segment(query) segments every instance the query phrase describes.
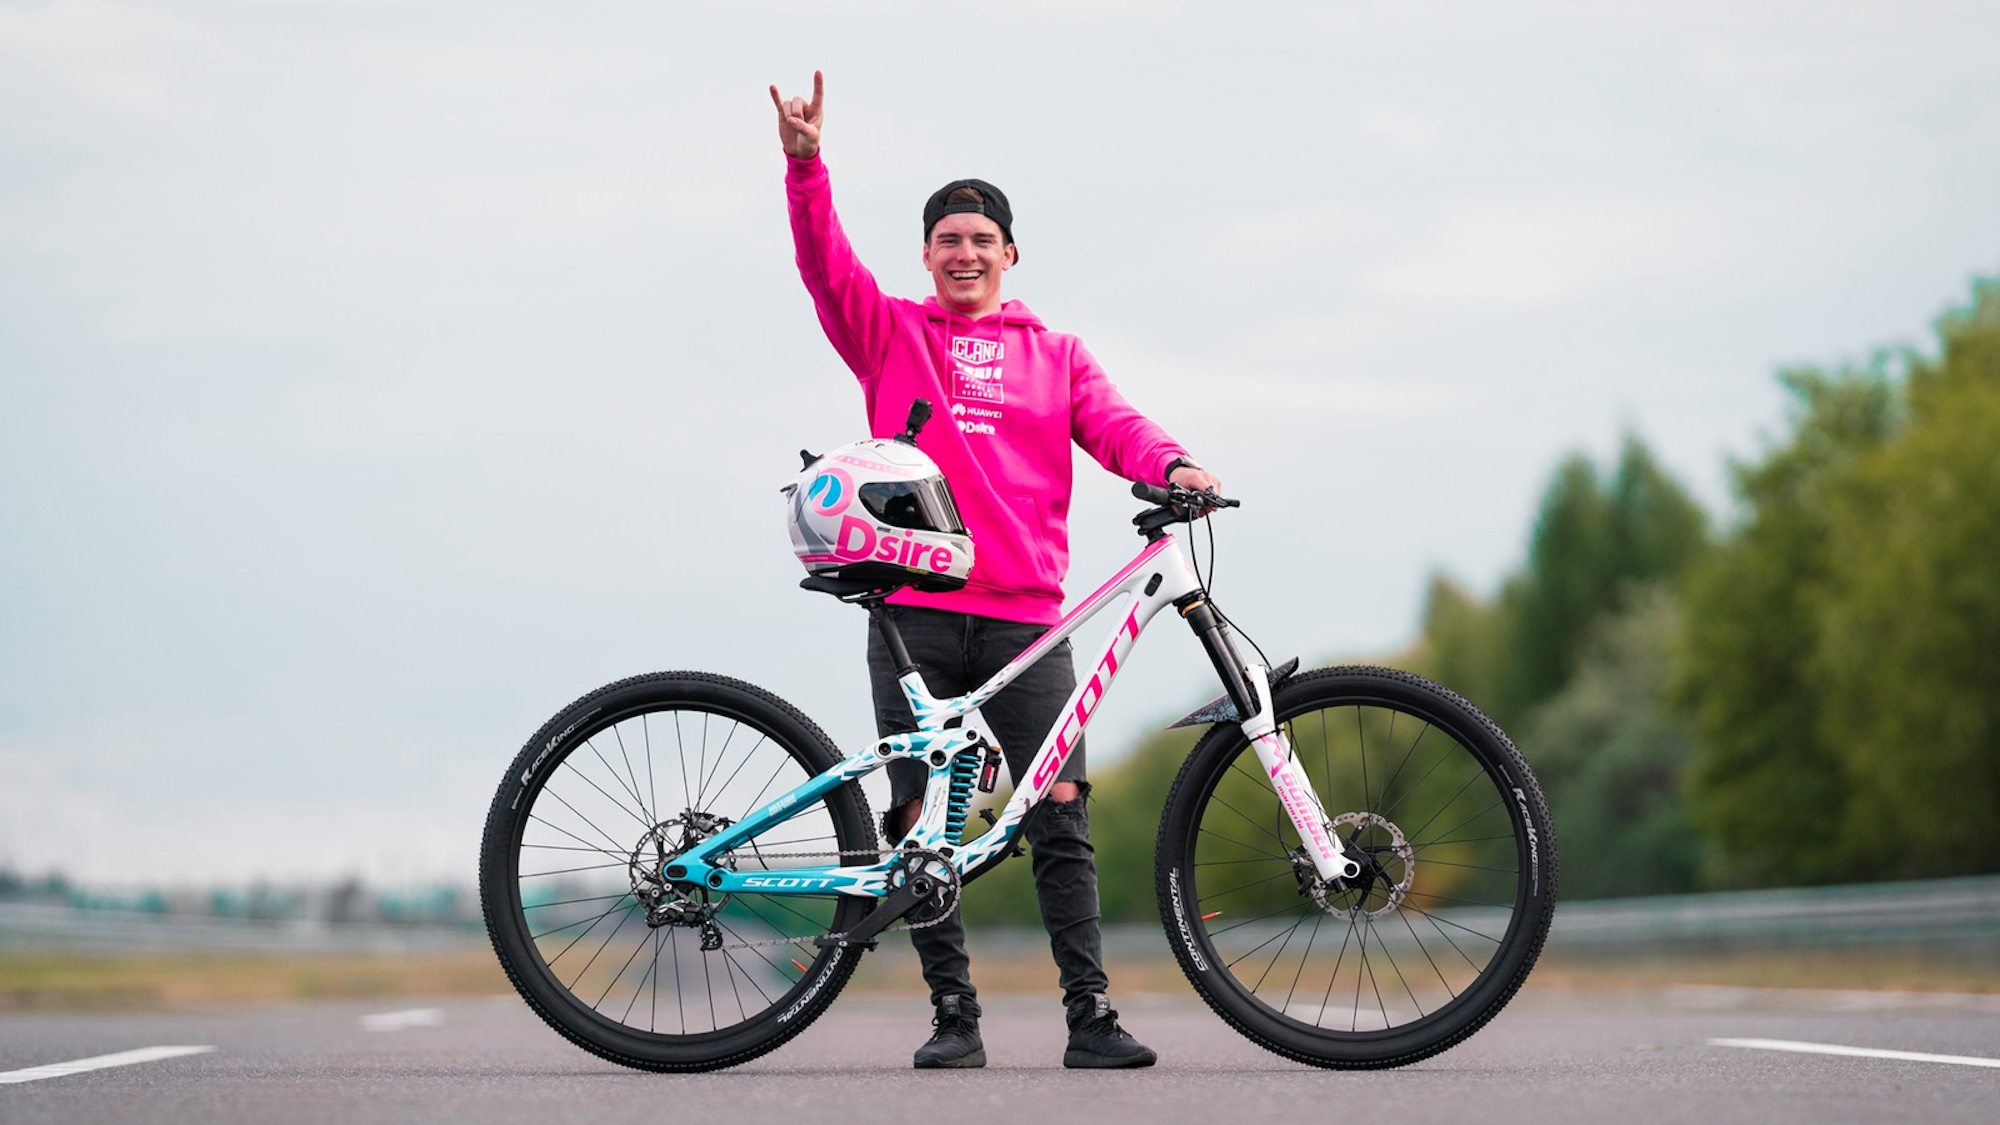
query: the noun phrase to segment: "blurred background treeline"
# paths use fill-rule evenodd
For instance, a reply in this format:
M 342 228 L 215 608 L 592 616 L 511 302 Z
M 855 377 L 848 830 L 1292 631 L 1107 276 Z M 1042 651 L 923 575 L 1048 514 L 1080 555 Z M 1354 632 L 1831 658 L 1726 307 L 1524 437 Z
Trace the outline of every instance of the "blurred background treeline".
M 2000 280 L 1985 280 L 1937 322 L 1935 348 L 1883 348 L 1862 365 L 1788 368 L 1777 375 L 1792 396 L 1783 431 L 1731 468 L 1737 510 L 1718 520 L 1660 465 L 1637 435 L 1626 435 L 1614 465 L 1570 455 L 1555 468 L 1539 508 L 1524 563 L 1489 597 L 1434 575 L 1417 640 L 1404 652 L 1359 657 L 1424 673 L 1476 701 L 1516 738 L 1540 777 L 1556 815 L 1567 899 L 2000 873 Z M 1151 866 L 1159 806 L 1197 731 L 1161 731 L 1097 778 L 1092 815 L 1107 919 L 1154 918 Z M 1002 866 L 965 900 L 969 921 L 1030 922 L 1038 916 L 1025 864 Z
M 23 911 L 56 907 L 86 920 L 94 916 L 127 929 L 108 931 L 132 938 L 131 923 L 144 919 L 275 925 L 303 924 L 330 932 L 347 929 L 469 930 L 482 926 L 477 895 L 471 887 L 444 883 L 374 886 L 355 876 L 326 883 L 258 881 L 239 886 L 185 884 L 173 887 L 124 886 L 115 888 L 77 884 L 60 872 L 27 873 L 0 863 L 0 945 L 37 936 L 27 922 L 38 918 Z M 80 931 L 68 925 L 53 931 L 65 940 L 74 939 Z
M 1441 573 L 1432 578 L 1417 638 L 1399 653 L 1300 653 L 1307 663 L 1376 662 L 1424 673 L 1475 701 L 1515 737 L 1539 775 L 1557 817 L 1565 898 L 1586 899 L 1761 887 L 1915 879 L 2000 872 L 2000 279 L 1975 282 L 1968 303 L 1940 317 L 1933 348 L 1883 348 L 1862 365 L 1790 368 L 1777 375 L 1791 395 L 1790 413 L 1759 454 L 1731 465 L 1737 510 L 1715 517 L 1630 433 L 1609 466 L 1575 454 L 1553 468 L 1520 567 L 1486 596 Z M 0 905 L 41 903 L 125 914 L 477 929 L 477 901 L 471 887 L 370 888 L 353 879 L 327 886 L 105 891 L 73 886 L 60 875 L 0 870 Z M 1096 769 L 1092 816 L 1106 919 L 1136 922 L 1155 918 L 1152 863 L 1159 808 L 1198 730 L 1158 731 L 1117 763 Z M 1027 864 L 1005 864 L 964 899 L 969 922 L 1033 924 L 1038 916 Z

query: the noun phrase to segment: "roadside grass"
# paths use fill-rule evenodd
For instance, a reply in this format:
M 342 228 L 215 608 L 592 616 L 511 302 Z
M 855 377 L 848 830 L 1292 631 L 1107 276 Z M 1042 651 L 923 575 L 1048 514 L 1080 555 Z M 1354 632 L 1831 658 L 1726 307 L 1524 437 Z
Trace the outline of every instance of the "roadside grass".
M 512 991 L 490 949 L 471 947 L 457 950 L 401 954 L 375 953 L 302 954 L 264 953 L 122 955 L 48 950 L 0 951 L 0 1013 L 45 1012 L 136 1012 L 237 1005 L 328 1000 L 492 995 Z
M 512 989 L 490 950 L 483 946 L 404 953 L 156 953 L 127 955 L 56 950 L 0 950 L 0 1014 L 67 1012 L 138 1012 L 336 1000 L 392 1000 L 512 995 Z M 2000 958 L 1915 947 L 1880 949 L 1777 949 L 1689 954 L 1546 954 L 1526 985 L 1529 994 L 1645 992 L 1679 985 L 2000 994 Z M 1056 974 L 1045 944 L 1029 936 L 974 930 L 968 940 L 978 987 L 991 995 L 1058 995 Z M 919 965 L 903 934 L 890 934 L 879 951 L 865 957 L 848 990 L 859 994 L 920 996 L 925 992 Z M 1107 970 L 1120 994 L 1150 993 L 1193 996 L 1175 961 L 1158 953 L 1107 951 Z
M 2000 958 L 1993 950 L 1973 951 L 1921 946 L 1833 948 L 1773 948 L 1685 952 L 1546 954 L 1531 975 L 1528 988 L 1553 991 L 1643 990 L 1690 984 L 1733 987 L 2000 994 Z

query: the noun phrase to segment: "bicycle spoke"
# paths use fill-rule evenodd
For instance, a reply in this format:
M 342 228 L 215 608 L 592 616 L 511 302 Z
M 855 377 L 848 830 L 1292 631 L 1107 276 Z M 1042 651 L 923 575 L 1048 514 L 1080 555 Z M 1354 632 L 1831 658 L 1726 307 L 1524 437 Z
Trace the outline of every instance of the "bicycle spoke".
M 522 878 L 539 878 L 588 871 L 615 869 L 626 869 L 630 865 L 624 861 L 616 862 L 529 873 L 523 873 Z
M 1243 813 L 1227 802 L 1218 797 L 1213 801 L 1234 813 L 1252 827 L 1256 828 L 1276 841 L 1281 848 L 1287 847 L 1284 840 L 1277 832 L 1264 828 L 1254 819 Z
M 1412 757 L 1425 736 L 1432 729 L 1430 724 L 1425 722 L 1399 761 L 1393 774 L 1385 778 L 1383 786 L 1371 810 L 1379 810 L 1385 816 L 1390 810 L 1380 808 L 1381 802 L 1393 788 L 1396 780 L 1401 777 L 1402 771 Z M 1392 712 L 1392 722 L 1396 715 Z
M 673 714 L 677 752 L 676 757 L 679 764 L 682 785 L 681 790 L 683 796 L 688 798 L 691 804 L 696 803 L 694 799 L 695 789 L 688 784 L 687 769 L 687 758 L 685 742 L 685 733 L 682 726 L 682 713 L 677 709 Z
M 576 841 L 584 847 L 580 850 L 589 850 L 624 862 L 627 858 L 622 851 L 607 851 L 600 846 L 592 843 L 531 812 L 528 819 L 534 823 L 539 823 Z
M 653 930 L 645 940 L 652 943 L 654 950 L 654 957 L 649 960 L 647 969 L 642 975 L 626 1008 L 619 1018 L 621 1023 L 629 1023 L 632 1010 L 636 1005 L 641 995 L 646 991 L 647 981 L 656 974 L 658 967 L 657 953 L 658 949 L 658 930 Z M 643 941 L 634 954 L 646 947 Z
M 1398 911 L 1398 916 L 1410 934 L 1413 942 L 1429 963 L 1433 971 L 1450 996 L 1455 999 L 1457 994 L 1447 979 L 1418 934 L 1407 913 Z
M 1425 783 L 1451 756 L 1450 749 L 1443 749 L 1432 763 L 1430 767 L 1393 802 L 1386 807 L 1378 810 L 1378 814 L 1387 817 L 1394 813 L 1401 803 L 1411 795 L 1422 791 Z
M 609 996 L 610 992 L 629 969 L 632 963 L 645 948 L 645 941 L 643 937 L 640 942 L 635 944 L 633 950 L 617 973 L 612 976 L 597 1000 L 592 1006 L 600 1008 L 605 998 Z
M 659 819 L 653 816 L 647 806 L 644 798 L 638 793 L 636 782 L 628 783 L 627 778 L 619 776 L 616 768 L 611 765 L 598 750 L 594 739 L 586 742 L 586 746 L 611 775 L 621 789 L 638 805 L 644 820 L 649 826 Z M 615 724 L 610 730 L 619 747 L 628 775 L 630 774 L 630 760 L 624 746 L 622 735 Z
M 1205 827 L 1200 830 L 1203 835 L 1218 839 L 1249 851 L 1254 851 L 1260 855 L 1283 861 L 1289 862 L 1289 856 L 1282 853 L 1265 851 L 1261 848 L 1246 844 Z M 1280 840 L 1281 846 L 1284 841 Z
M 1440 805 L 1436 812 L 1413 832 L 1406 833 L 1406 836 L 1421 837 L 1431 824 L 1469 788 L 1477 782 L 1487 777 L 1483 770 L 1475 768 L 1452 796 Z
M 1316 1026 L 1322 1024 L 1326 1017 L 1326 1010 L 1331 1001 L 1332 990 L 1339 979 L 1340 970 L 1352 942 L 1357 928 L 1350 925 L 1344 935 L 1341 948 L 1335 959 L 1329 978 L 1327 988 L 1323 996 L 1318 1015 L 1315 1021 Z
M 1243 953 L 1233 961 L 1229 962 L 1229 967 L 1233 969 L 1237 965 L 1248 959 L 1272 943 L 1286 937 L 1292 932 L 1296 930 L 1297 926 L 1303 924 L 1303 917 L 1300 920 L 1284 930 L 1272 935 Z M 1266 919 L 1274 915 L 1265 915 Z M 1283 911 L 1273 913 L 1283 913 Z M 1247 922 L 1242 925 L 1250 924 Z M 1219 931 L 1219 933 L 1228 931 Z
M 1264 914 L 1249 918 L 1243 919 L 1223 928 L 1211 931 L 1211 937 L 1220 937 L 1233 931 L 1291 911 L 1298 911 L 1302 909 L 1299 904 L 1290 904 Z M 1275 935 L 1252 948 L 1250 952 L 1254 952 L 1275 939 Z
M 1433 926 L 1439 928 L 1442 935 L 1442 926 L 1450 926 L 1467 934 L 1498 945 L 1503 939 L 1499 937 L 1477 930 L 1444 916 L 1419 906 L 1413 906 L 1406 901 L 1405 907 L 1423 916 L 1432 922 Z M 1445 935 L 1449 942 L 1449 935 Z
M 605 937 L 592 955 L 577 972 L 576 976 L 565 984 L 573 991 L 576 985 L 594 964 L 603 951 L 629 921 L 633 910 L 637 908 L 636 900 L 632 907 L 628 907 L 620 916 L 619 921 Z M 579 935 L 578 941 L 589 932 L 584 935 Z M 571 947 L 578 943 L 573 940 Z M 591 928 L 595 929 L 595 922 Z
M 1360 765 L 1362 791 L 1364 799 L 1370 788 L 1368 776 L 1365 727 L 1363 723 L 1363 708 L 1355 707 L 1355 718 L 1357 748 L 1356 755 Z
M 1201 900 L 1204 905 L 1209 905 L 1222 898 L 1248 890 L 1267 883 L 1293 876 L 1293 872 L 1289 869 L 1222 891 L 1203 894 Z
M 1306 965 L 1309 961 L 1312 947 L 1325 918 L 1324 914 L 1315 915 L 1313 930 L 1309 935 L 1306 949 L 1301 955 L 1298 969 L 1295 973 L 1287 993 L 1285 1003 L 1281 1006 L 1281 1010 L 1288 1009 Z
M 1499 867 L 1490 865 L 1463 863 L 1444 860 L 1430 859 L 1426 861 L 1426 866 L 1435 866 L 1448 867 L 1469 870 L 1476 870 L 1494 872 L 1505 874 L 1518 874 L 1519 867 Z
M 614 849 L 622 849 L 628 845 L 623 844 L 599 826 L 587 816 L 578 810 L 553 789 L 545 789 L 544 793 L 562 805 L 586 825 L 597 832 L 613 845 Z M 649 832 L 652 825 L 645 825 Z M 608 854 L 618 854 L 616 851 Z

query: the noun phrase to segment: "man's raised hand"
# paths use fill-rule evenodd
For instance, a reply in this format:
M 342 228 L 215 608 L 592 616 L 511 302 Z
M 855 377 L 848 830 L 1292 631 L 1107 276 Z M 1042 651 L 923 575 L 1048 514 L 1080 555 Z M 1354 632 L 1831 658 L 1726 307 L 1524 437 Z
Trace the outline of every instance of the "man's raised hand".
M 779 129 L 782 145 L 787 153 L 800 159 L 809 159 L 818 152 L 823 111 L 823 75 L 816 70 L 813 79 L 813 93 L 810 103 L 801 97 L 783 98 L 775 84 L 770 87 L 770 93 L 779 115 Z

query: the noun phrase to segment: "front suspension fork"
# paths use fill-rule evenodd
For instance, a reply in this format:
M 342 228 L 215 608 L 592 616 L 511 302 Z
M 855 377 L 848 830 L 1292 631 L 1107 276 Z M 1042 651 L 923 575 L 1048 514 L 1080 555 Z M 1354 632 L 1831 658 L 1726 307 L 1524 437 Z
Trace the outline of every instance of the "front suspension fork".
M 1364 870 L 1357 857 L 1350 854 L 1331 827 L 1305 770 L 1298 765 L 1285 734 L 1276 724 L 1267 669 L 1244 662 L 1227 630 L 1205 599 L 1198 593 L 1178 608 L 1200 639 L 1239 716 L 1244 716 L 1241 727 L 1300 837 L 1318 875 L 1326 881 L 1354 879 Z

